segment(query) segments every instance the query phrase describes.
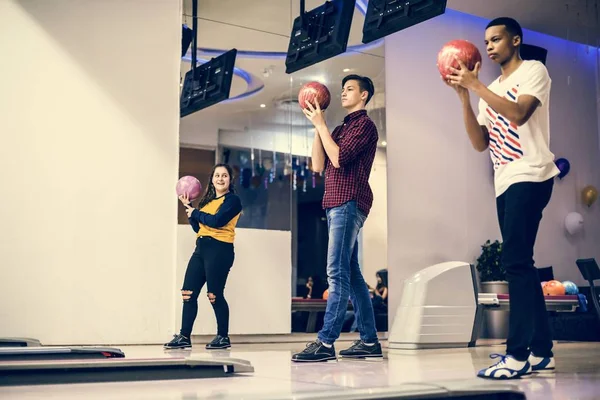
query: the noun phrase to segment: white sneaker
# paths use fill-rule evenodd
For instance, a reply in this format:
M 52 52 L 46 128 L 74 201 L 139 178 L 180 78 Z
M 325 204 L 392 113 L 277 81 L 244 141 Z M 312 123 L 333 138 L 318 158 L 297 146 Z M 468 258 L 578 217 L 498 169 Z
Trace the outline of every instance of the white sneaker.
M 501 358 L 501 360 L 495 364 L 487 368 L 480 370 L 477 375 L 478 377 L 492 379 L 514 379 L 519 378 L 522 376 L 530 374 L 532 369 L 530 363 L 527 361 L 518 361 L 509 355 L 491 354 L 490 358 L 494 359 L 497 358 Z
M 537 357 L 531 352 L 528 361 L 532 366 L 532 371 L 543 372 L 551 371 L 555 370 L 555 362 L 554 357 Z

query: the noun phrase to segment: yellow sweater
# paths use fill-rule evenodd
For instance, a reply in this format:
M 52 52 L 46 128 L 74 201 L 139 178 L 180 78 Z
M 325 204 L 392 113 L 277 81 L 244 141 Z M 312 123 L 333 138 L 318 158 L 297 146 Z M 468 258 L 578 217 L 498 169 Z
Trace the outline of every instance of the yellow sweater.
M 215 198 L 200 209 L 194 210 L 189 219 L 190 224 L 199 237 L 211 237 L 217 240 L 228 243 L 233 243 L 235 236 L 235 228 L 241 214 L 242 208 L 240 199 L 236 194 L 229 192 L 222 196 Z

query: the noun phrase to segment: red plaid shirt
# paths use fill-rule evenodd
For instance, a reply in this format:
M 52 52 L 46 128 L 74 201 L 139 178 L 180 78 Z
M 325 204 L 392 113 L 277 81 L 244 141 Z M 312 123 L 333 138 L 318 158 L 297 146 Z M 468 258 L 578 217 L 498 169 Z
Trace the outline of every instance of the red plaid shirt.
M 325 191 L 322 204 L 324 209 L 336 207 L 352 200 L 357 201 L 357 206 L 365 215 L 369 214 L 373 200 L 373 194 L 368 181 L 375 155 L 378 139 L 378 133 L 375 124 L 368 116 L 366 110 L 360 110 L 345 116 L 343 124 L 335 128 L 331 135 L 339 148 L 339 168 L 335 168 L 327 156 L 325 163 Z

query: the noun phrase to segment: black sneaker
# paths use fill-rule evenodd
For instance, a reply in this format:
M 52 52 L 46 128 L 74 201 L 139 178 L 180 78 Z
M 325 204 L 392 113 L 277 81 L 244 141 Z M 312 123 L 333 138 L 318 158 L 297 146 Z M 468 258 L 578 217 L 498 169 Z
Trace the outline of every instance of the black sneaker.
M 164 344 L 164 348 L 167 349 L 178 349 L 191 348 L 192 346 L 190 339 L 180 334 L 174 335 L 174 338 L 169 342 Z
M 382 348 L 379 342 L 369 346 L 365 344 L 362 340 L 357 340 L 359 341 L 355 341 L 351 347 L 345 350 L 340 351 L 340 356 L 344 358 L 383 358 Z
M 224 349 L 229 348 L 231 347 L 230 338 L 217 335 L 211 342 L 206 345 L 206 349 Z
M 319 341 L 309 343 L 303 351 L 292 356 L 292 361 L 299 362 L 320 362 L 332 360 L 336 360 L 336 356 L 335 349 L 333 344 L 329 348 L 325 346 Z

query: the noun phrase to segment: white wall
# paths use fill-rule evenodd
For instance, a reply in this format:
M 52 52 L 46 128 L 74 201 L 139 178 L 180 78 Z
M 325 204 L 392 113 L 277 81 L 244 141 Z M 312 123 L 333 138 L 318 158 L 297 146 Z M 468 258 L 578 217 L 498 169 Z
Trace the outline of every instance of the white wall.
M 0 336 L 22 336 L 38 338 L 44 344 L 97 344 L 162 343 L 171 335 L 175 322 L 173 288 L 175 284 L 176 238 L 174 191 L 178 165 L 178 88 L 181 25 L 179 0 L 151 1 L 34 0 L 26 1 L 3 0 L 0 4 L 0 52 L 2 56 L 0 110 L 0 179 L 1 185 L 0 232 Z
M 361 265 L 364 278 L 373 288 L 377 283 L 375 275 L 378 270 L 388 268 L 387 254 L 388 241 L 387 218 L 388 211 L 387 206 L 387 157 L 385 148 L 379 148 L 376 153 L 369 181 L 374 197 L 372 208 L 361 232 Z
M 441 82 L 436 66 L 437 53 L 444 43 L 455 38 L 467 39 L 476 44 L 484 56 L 480 79 L 487 84 L 499 74 L 499 68 L 486 59 L 483 41 L 486 20 L 449 10 L 446 14 L 386 37 L 385 70 L 400 72 L 386 75 L 387 143 L 388 161 L 388 259 L 390 272 L 391 316 L 400 301 L 402 281 L 425 267 L 440 262 L 454 260 L 475 261 L 485 240 L 500 238 L 496 214 L 492 172 L 488 153 L 478 153 L 471 148 L 463 126 L 460 104 L 455 93 Z M 600 185 L 598 133 L 595 78 L 598 66 L 594 52 L 587 53 L 587 47 L 527 31 L 524 42 L 546 47 L 549 51 L 547 66 L 554 82 L 551 98 L 551 148 L 557 157 L 567 157 L 572 163 L 572 173 L 556 184 L 552 201 L 546 210 L 535 249 L 535 259 L 538 266 L 553 265 L 556 278 L 583 283 L 575 265 L 576 257 L 600 257 L 600 225 L 599 204 L 584 211 L 577 191 L 587 184 Z M 580 211 L 586 220 L 586 234 L 570 239 L 564 231 L 564 216 L 571 211 Z M 478 99 L 472 96 L 472 103 L 475 107 Z
M 180 120 L 180 144 L 190 147 L 216 149 L 218 145 L 219 129 L 216 123 L 207 118 L 202 119 L 200 113 L 188 115 Z
M 571 173 L 561 180 L 556 180 L 552 199 L 545 213 L 544 220 L 541 227 L 543 234 L 539 236 L 535 248 L 538 266 L 553 265 L 556 278 L 560 280 L 570 279 L 579 284 L 588 284 L 583 279 L 575 263 L 575 259 L 594 257 L 600 261 L 600 201 L 589 208 L 582 203 L 581 190 L 590 183 L 600 190 L 600 149 L 598 117 L 596 105 L 600 94 L 596 89 L 597 72 L 599 67 L 597 50 L 584 46 L 534 33 L 529 33 L 530 40 L 535 44 L 544 46 L 550 51 L 547 64 L 553 83 L 551 98 L 551 148 L 557 157 L 565 157 L 571 162 Z M 564 218 L 571 211 L 579 212 L 584 217 L 584 231 L 580 234 L 572 237 L 564 230 Z
M 291 332 L 291 231 L 285 231 L 249 229 L 237 228 L 236 232 L 235 249 L 235 261 L 229 275 L 225 290 L 225 294 L 230 310 L 230 334 L 286 334 Z M 182 302 L 180 293 L 188 261 L 195 248 L 195 234 L 189 225 L 178 225 L 178 245 L 176 286 L 172 291 L 176 298 L 177 328 L 181 326 L 181 314 Z M 206 296 L 206 285 L 198 298 L 198 314 L 193 330 L 193 335 L 216 334 L 216 322 L 213 310 Z

